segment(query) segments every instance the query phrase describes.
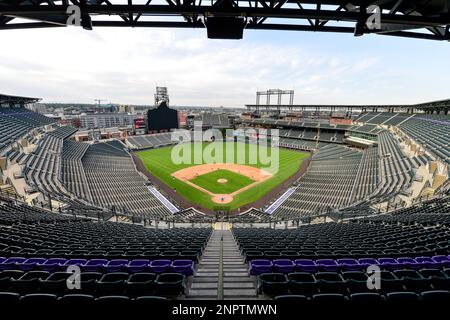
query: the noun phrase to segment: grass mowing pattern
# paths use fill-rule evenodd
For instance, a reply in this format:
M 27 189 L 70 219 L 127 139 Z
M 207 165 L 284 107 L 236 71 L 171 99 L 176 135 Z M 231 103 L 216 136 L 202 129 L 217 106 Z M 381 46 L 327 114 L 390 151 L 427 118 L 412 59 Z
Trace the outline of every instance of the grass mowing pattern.
M 140 151 L 136 153 L 143 162 L 147 170 L 153 175 L 175 190 L 179 194 L 191 202 L 208 209 L 214 209 L 218 205 L 211 200 L 211 196 L 171 176 L 172 173 L 185 168 L 193 166 L 193 164 L 174 164 L 171 159 L 171 154 L 173 146 Z M 279 148 L 279 155 L 280 163 L 278 172 L 272 178 L 260 183 L 256 186 L 234 196 L 233 201 L 226 205 L 232 210 L 249 203 L 256 201 L 278 185 L 296 173 L 304 159 L 308 157 L 309 153 Z M 256 164 L 246 164 L 253 167 L 262 168 L 267 166 L 261 163 Z M 246 156 L 248 160 L 249 145 L 245 144 Z M 241 143 L 233 143 L 236 151 Z M 192 150 L 199 143 L 191 143 Z M 203 149 L 207 147 L 211 143 L 203 143 Z M 225 151 L 227 143 L 228 144 L 233 142 L 223 143 Z M 235 163 L 237 163 L 237 157 L 235 152 Z
M 234 172 L 227 170 L 222 169 L 198 176 L 189 181 L 215 194 L 229 194 L 246 186 L 254 182 L 253 180 L 247 177 Z M 221 178 L 227 179 L 227 183 L 218 183 L 217 180 Z

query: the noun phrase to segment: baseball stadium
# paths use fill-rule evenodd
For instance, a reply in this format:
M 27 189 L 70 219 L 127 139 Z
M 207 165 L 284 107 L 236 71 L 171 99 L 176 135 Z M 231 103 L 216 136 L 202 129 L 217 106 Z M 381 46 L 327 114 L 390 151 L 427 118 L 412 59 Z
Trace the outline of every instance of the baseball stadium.
M 450 301 L 450 99 L 445 96 L 406 103 L 333 103 L 294 103 L 294 90 L 274 88 L 256 89 L 256 101 L 242 101 L 239 107 L 188 106 L 171 104 L 168 87 L 156 86 L 155 94 L 141 93 L 150 102 L 144 105 L 106 103 L 56 102 L 44 95 L 60 89 L 47 86 L 21 94 L 0 93 L 0 302 L 62 304 L 66 303 L 121 304 L 189 303 L 195 300 L 240 300 L 274 303 L 350 303 Z M 257 1 L 247 6 L 241 1 L 186 2 L 140 3 L 133 1 L 13 1 L 0 0 L 0 30 L 58 29 L 69 5 L 81 6 L 81 27 L 86 30 L 100 27 L 203 28 L 211 39 L 241 39 L 244 30 L 280 30 L 326 32 L 431 42 L 449 39 L 448 1 Z M 382 31 L 364 26 L 367 5 L 381 5 Z M 184 95 L 186 87 L 178 87 L 170 96 Z M 24 93 L 30 79 L 23 73 Z M 178 22 L 161 18 L 169 16 L 182 19 Z M 115 86 L 101 94 L 114 94 Z

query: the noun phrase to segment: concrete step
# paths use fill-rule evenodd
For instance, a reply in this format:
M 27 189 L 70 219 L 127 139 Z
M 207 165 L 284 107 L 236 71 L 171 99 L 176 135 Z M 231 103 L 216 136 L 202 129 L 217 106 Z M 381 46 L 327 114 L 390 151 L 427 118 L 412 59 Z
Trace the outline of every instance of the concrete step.
M 243 258 L 239 256 L 240 257 L 231 257 L 227 256 L 229 257 L 224 256 L 223 259 L 224 262 L 239 262 L 244 263 L 244 259 Z
M 216 269 L 200 269 L 202 270 L 197 270 L 195 273 L 196 276 L 218 276 L 218 270 Z
M 224 289 L 224 297 L 255 297 L 257 296 L 256 291 L 255 289 Z
M 187 297 L 212 297 L 217 298 L 217 289 L 206 289 L 198 290 L 192 289 L 188 291 Z
M 241 273 L 243 272 L 247 274 L 248 271 L 247 268 L 232 268 L 224 266 L 223 270 L 225 271 L 223 272 L 229 273 L 233 272 L 234 273 Z
M 205 263 L 212 262 L 218 262 L 220 261 L 220 257 L 214 257 L 208 256 L 208 258 L 206 259 L 200 259 L 200 262 L 207 262 Z
M 224 274 L 225 277 L 244 277 L 248 276 L 248 272 L 229 272 L 225 271 Z
M 218 271 L 214 272 L 215 271 L 205 271 L 207 272 L 202 271 L 201 272 L 197 272 L 195 273 L 195 277 L 218 277 Z
M 253 280 L 251 280 L 251 278 L 247 275 L 245 276 L 237 276 L 233 277 L 227 276 L 223 278 L 223 281 L 226 282 L 248 282 L 252 281 L 253 282 Z
M 201 268 L 204 269 L 215 270 L 215 271 L 219 269 L 219 264 L 213 264 L 209 265 L 202 265 Z
M 218 283 L 218 277 L 195 277 L 193 278 L 193 282 L 192 284 L 196 283 L 205 282 L 214 283 Z
M 218 287 L 218 283 L 217 282 L 213 282 L 197 283 L 197 282 L 192 284 L 191 289 L 216 289 L 216 291 Z
M 256 290 L 255 286 L 254 281 L 251 281 L 247 282 L 224 282 L 223 287 L 226 289 L 252 289 Z

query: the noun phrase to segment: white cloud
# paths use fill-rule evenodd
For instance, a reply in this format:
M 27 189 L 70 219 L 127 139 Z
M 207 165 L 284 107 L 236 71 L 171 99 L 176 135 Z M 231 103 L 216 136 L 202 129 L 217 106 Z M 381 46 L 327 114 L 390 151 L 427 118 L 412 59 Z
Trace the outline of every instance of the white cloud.
M 296 88 L 296 103 L 362 103 L 366 100 L 373 100 L 377 103 L 399 102 L 393 78 L 404 75 L 404 69 L 392 70 L 384 66 L 384 60 L 372 54 L 362 54 L 355 60 L 355 54 L 337 53 L 291 42 L 282 43 L 270 41 L 219 41 L 206 39 L 205 30 L 100 29 L 89 32 L 74 28 L 48 30 L 2 31 L 2 42 L 9 45 L 0 51 L 0 86 L 4 93 L 42 97 L 45 101 L 78 102 L 93 102 L 96 97 L 119 103 L 151 104 L 155 85 L 168 85 L 172 104 L 241 106 L 255 101 L 255 91 L 271 88 Z M 407 92 L 407 88 L 403 85 L 397 87 Z

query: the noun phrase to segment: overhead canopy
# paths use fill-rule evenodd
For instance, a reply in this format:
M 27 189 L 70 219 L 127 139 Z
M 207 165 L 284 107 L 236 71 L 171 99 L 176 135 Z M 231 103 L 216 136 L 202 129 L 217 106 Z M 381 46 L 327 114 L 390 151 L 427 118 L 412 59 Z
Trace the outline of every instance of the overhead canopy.
M 10 105 L 21 104 L 19 105 L 30 103 L 34 103 L 39 101 L 41 99 L 37 98 L 25 97 L 8 95 L 0 94 L 0 105 L 8 104 Z
M 277 112 L 284 111 L 306 111 L 310 110 L 323 111 L 332 111 L 345 110 L 349 111 L 354 110 L 380 112 L 390 112 L 399 111 L 412 113 L 418 110 L 428 113 L 441 113 L 448 114 L 450 110 L 450 99 L 441 100 L 417 104 L 408 104 L 398 105 L 394 104 L 386 105 L 316 105 L 309 104 L 299 105 L 290 104 L 286 105 L 280 104 L 281 105 L 249 104 L 245 106 L 250 110 L 277 111 Z
M 192 0 L 38 0 L 0 0 L 0 29 L 40 28 L 65 26 L 68 20 L 67 7 L 76 4 L 80 14 L 78 20 L 82 28 L 89 29 L 97 27 L 145 27 L 208 28 L 208 34 L 220 37 L 239 38 L 240 26 L 247 29 L 307 31 L 349 33 L 359 36 L 364 34 L 373 33 L 392 36 L 439 40 L 450 40 L 449 27 L 450 23 L 449 0 L 322 0 L 274 0 L 270 1 L 258 0 L 214 0 L 210 1 Z M 222 28 L 228 24 L 231 30 L 210 30 L 210 28 Z M 367 23 L 379 21 L 373 17 L 378 11 L 380 15 L 379 24 Z M 227 24 L 223 24 L 219 17 L 229 17 Z

